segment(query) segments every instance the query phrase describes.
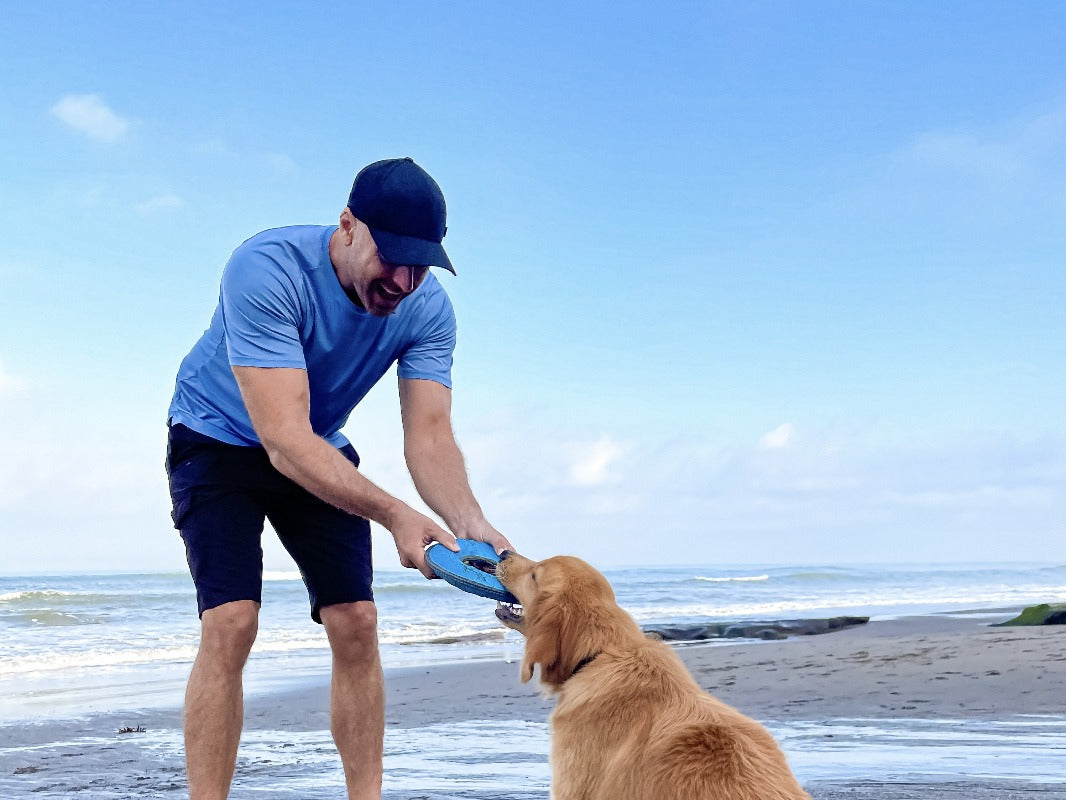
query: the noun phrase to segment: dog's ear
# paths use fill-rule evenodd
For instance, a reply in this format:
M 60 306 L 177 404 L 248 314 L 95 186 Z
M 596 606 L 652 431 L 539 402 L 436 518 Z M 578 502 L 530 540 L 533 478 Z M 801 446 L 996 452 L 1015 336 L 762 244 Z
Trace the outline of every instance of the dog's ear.
M 532 678 L 535 662 L 530 652 L 528 641 L 525 650 L 525 656 L 522 664 L 520 677 L 523 683 L 527 682 Z
M 525 652 L 521 672 L 521 680 L 526 683 L 532 678 L 534 667 L 539 664 L 541 681 L 545 683 L 562 683 L 557 678 L 561 656 L 563 632 L 568 616 L 562 603 L 558 602 L 558 598 L 549 595 L 539 597 L 538 601 L 525 620 L 526 636 Z
M 540 664 L 540 683 L 553 687 L 560 687 L 571 677 L 582 661 L 602 650 L 601 638 L 596 631 L 590 630 L 581 621 L 584 617 L 584 610 L 575 607 L 564 596 L 557 596 L 540 603 L 538 614 L 529 629 L 521 675 L 524 682 L 532 677 L 534 666 Z
M 573 676 L 579 662 L 588 655 L 588 643 L 583 635 L 583 626 L 578 624 L 582 611 L 578 610 L 571 602 L 562 601 L 557 604 L 558 613 L 555 623 L 555 648 L 554 657 L 550 664 L 542 664 L 541 680 L 554 686 L 560 686 Z

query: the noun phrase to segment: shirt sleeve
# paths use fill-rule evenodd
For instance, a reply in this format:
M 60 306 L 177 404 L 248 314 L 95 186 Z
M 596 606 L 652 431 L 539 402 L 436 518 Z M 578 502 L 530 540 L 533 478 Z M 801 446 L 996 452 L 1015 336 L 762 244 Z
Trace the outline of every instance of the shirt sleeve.
M 306 369 L 306 361 L 300 335 L 300 324 L 303 315 L 299 292 L 292 278 L 269 253 L 246 243 L 236 250 L 225 267 L 222 278 L 221 299 L 226 344 L 230 366 L 291 367 Z
M 400 378 L 433 380 L 447 387 L 452 388 L 451 373 L 456 337 L 456 321 L 452 305 L 445 292 L 441 291 L 427 305 L 425 322 L 416 333 L 412 343 L 399 358 L 397 373 Z

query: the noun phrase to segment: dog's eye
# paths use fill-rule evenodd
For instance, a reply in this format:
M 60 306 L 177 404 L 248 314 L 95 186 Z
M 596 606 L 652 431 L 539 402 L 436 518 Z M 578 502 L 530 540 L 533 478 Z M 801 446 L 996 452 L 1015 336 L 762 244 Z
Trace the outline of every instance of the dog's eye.
M 531 579 L 535 584 L 536 582 L 536 572 L 534 569 L 530 574 Z

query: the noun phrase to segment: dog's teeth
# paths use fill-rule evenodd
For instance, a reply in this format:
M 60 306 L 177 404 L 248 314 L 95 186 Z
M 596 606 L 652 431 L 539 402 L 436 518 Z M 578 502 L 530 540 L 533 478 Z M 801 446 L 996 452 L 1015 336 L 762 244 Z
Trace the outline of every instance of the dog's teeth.
M 515 617 L 522 617 L 524 613 L 524 609 L 521 605 L 515 604 L 505 603 L 501 601 L 498 601 L 498 606 L 506 610 L 509 615 Z

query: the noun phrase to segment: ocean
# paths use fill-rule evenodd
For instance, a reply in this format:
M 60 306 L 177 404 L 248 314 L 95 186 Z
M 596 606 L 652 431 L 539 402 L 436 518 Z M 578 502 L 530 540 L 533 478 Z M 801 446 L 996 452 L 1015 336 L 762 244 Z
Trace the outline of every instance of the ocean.
M 70 718 L 123 709 L 134 695 L 141 708 L 179 706 L 199 638 L 195 597 L 189 576 L 184 573 L 0 576 L 0 723 L 43 718 Z M 954 565 L 927 566 L 693 566 L 606 570 L 621 605 L 644 625 L 739 620 L 795 619 L 852 614 L 877 618 L 979 610 L 1012 609 L 1039 602 L 1066 602 L 1066 564 Z M 523 647 L 518 633 L 504 629 L 494 617 L 495 602 L 462 593 L 442 581 L 427 581 L 414 571 L 379 571 L 375 583 L 382 657 L 385 669 L 478 659 L 516 659 Z M 245 674 L 249 694 L 283 688 L 329 672 L 330 657 L 323 629 L 310 619 L 306 593 L 297 572 L 266 572 L 259 634 Z

